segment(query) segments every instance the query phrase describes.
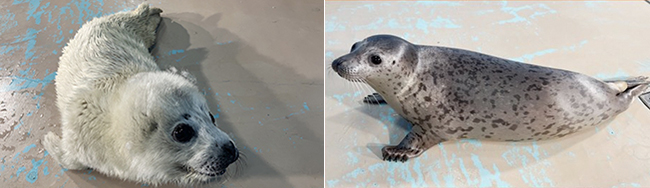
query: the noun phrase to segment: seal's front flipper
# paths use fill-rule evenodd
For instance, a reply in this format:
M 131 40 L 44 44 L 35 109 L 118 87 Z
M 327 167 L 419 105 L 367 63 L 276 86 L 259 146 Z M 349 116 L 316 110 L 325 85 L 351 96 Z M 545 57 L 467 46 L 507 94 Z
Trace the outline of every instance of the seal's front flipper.
M 46 150 L 57 162 L 61 163 L 62 159 L 61 160 L 62 153 L 60 148 L 61 142 L 61 138 L 56 135 L 52 132 L 48 132 L 45 137 L 42 143 L 42 144 Z
M 365 97 L 364 97 L 363 101 L 364 103 L 373 104 L 386 104 L 386 102 L 383 98 L 382 96 L 377 93 L 372 93 L 374 94 L 369 95 Z
M 431 132 L 427 132 L 423 130 L 419 125 L 414 125 L 412 130 L 398 145 L 394 146 L 385 146 L 382 150 L 382 154 L 383 160 L 388 161 L 398 161 L 405 162 L 409 159 L 417 157 L 433 146 L 447 140 L 438 136 Z
M 61 148 L 62 146 L 62 142 L 61 138 L 56 135 L 52 132 L 46 133 L 46 135 L 42 143 L 48 153 L 58 162 L 65 168 L 71 170 L 79 170 L 88 168 L 79 163 L 76 158 L 67 157 L 65 153 Z

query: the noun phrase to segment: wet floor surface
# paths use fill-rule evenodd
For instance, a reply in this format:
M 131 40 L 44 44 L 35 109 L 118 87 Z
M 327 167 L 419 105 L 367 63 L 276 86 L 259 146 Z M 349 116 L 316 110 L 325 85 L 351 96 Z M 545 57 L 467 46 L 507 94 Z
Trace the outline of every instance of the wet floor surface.
M 575 71 L 603 79 L 642 75 L 650 76 L 650 56 L 648 52 L 650 36 L 645 34 L 650 28 L 646 18 L 650 17 L 650 4 L 643 2 L 499 2 L 456 1 L 452 2 L 326 2 L 325 29 L 326 41 L 326 94 L 326 187 L 365 187 L 369 186 L 422 187 L 554 187 L 588 186 L 609 187 L 650 187 L 650 111 L 636 98 L 628 109 L 610 122 L 565 138 L 539 142 L 523 142 L 515 143 L 466 140 L 443 143 L 430 149 L 417 159 L 404 163 L 388 163 L 381 160 L 381 148 L 387 144 L 398 144 L 411 127 L 389 107 L 362 104 L 363 97 L 374 92 L 369 86 L 348 82 L 332 71 L 329 64 L 336 58 L 348 53 L 353 43 L 375 34 L 394 34 L 417 44 L 437 45 L 467 49 L 518 61 Z
M 323 68 L 321 64 L 323 56 L 323 1 L 285 1 L 281 0 L 253 2 L 239 1 L 192 1 L 146 1 L 153 6 L 163 8 L 163 22 L 159 30 L 156 47 L 151 51 L 162 69 L 173 67 L 187 71 L 196 78 L 198 87 L 204 93 L 221 129 L 231 135 L 246 158 L 245 165 L 229 168 L 230 177 L 224 183 L 210 186 L 227 187 L 322 187 L 323 181 Z M 55 104 L 54 80 L 61 49 L 83 24 L 92 18 L 134 8 L 143 1 L 118 2 L 95 0 L 85 1 L 71 0 L 13 0 L 0 3 L 0 128 L 0 185 L 11 187 L 140 187 L 149 185 L 123 181 L 102 175 L 92 170 L 76 171 L 62 169 L 47 153 L 41 144 L 44 134 L 52 130 L 60 136 L 60 116 Z

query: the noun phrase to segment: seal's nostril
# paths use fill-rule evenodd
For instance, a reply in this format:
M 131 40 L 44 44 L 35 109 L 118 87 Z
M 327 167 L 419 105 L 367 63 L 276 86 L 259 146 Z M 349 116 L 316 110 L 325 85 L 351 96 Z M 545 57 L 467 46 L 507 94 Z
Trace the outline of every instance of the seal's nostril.
M 222 157 L 227 160 L 227 163 L 231 163 L 238 159 L 239 155 L 239 153 L 237 149 L 232 141 L 229 141 L 229 142 L 222 145 L 219 147 L 222 149 L 223 153 L 222 152 Z
M 335 72 L 338 72 L 339 68 L 339 67 L 342 63 L 343 62 L 340 58 L 335 60 L 334 60 L 332 64 L 332 67 Z
M 225 154 L 229 155 L 233 155 L 235 154 L 237 149 L 235 147 L 233 142 L 231 141 L 230 141 L 227 143 L 222 145 L 221 147 Z

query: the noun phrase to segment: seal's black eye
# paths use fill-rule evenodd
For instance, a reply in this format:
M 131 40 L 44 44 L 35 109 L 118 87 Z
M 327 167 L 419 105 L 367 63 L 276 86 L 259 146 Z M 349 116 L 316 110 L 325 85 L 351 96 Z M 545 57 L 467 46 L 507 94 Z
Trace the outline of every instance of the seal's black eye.
M 189 141 L 195 136 L 195 132 L 193 128 L 187 124 L 183 123 L 181 123 L 176 126 L 173 131 L 172 134 L 173 139 L 178 142 L 184 143 Z
M 216 123 L 215 120 L 215 119 L 212 113 L 210 112 L 209 111 L 209 115 L 211 119 L 211 121 L 214 123 L 212 124 Z
M 377 55 L 371 55 L 370 58 L 371 63 L 376 64 L 374 65 L 378 65 L 382 63 L 382 59 Z

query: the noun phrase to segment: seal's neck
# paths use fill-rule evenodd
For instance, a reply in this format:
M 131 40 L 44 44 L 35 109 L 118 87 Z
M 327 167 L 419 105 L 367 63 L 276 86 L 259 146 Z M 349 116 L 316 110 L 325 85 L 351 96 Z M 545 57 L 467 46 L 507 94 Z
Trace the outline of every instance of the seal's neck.
M 401 101 L 408 97 L 408 92 L 419 83 L 416 75 L 412 73 L 411 74 L 397 75 L 390 78 L 385 79 L 384 81 L 368 82 L 369 85 L 379 93 L 389 106 L 390 106 L 399 114 L 403 117 L 407 117 L 402 108 L 401 109 L 402 103 Z
M 399 56 L 398 62 L 391 66 L 389 70 L 384 70 L 376 74 L 367 81 L 370 86 L 377 91 L 385 98 L 392 98 L 403 95 L 412 87 L 413 87 L 419 83 L 418 72 L 421 69 L 419 59 L 418 47 L 414 45 L 403 47 Z
M 391 77 L 385 79 L 369 81 L 368 84 L 374 89 L 381 95 L 385 97 L 392 97 L 401 96 L 405 94 L 410 88 L 415 86 L 418 82 L 416 75 L 412 73 L 408 74 L 400 75 L 395 75 Z
M 123 156 L 121 157 L 111 157 L 112 160 L 121 160 L 119 161 L 112 161 L 113 164 L 120 164 L 116 169 L 123 170 L 127 169 L 131 166 L 133 153 L 130 151 L 137 151 L 138 143 L 141 142 L 143 137 L 140 135 L 146 129 L 141 126 L 147 124 L 146 119 L 138 116 L 146 116 L 143 109 L 148 103 L 148 95 L 151 95 L 149 88 L 161 84 L 152 83 L 150 78 L 159 73 L 151 72 L 142 72 L 133 75 L 124 81 L 121 85 L 116 88 L 111 96 L 111 103 L 108 110 L 111 111 L 105 122 L 109 124 L 107 133 L 112 134 L 109 138 L 112 144 L 108 146 L 110 151 L 110 155 Z

